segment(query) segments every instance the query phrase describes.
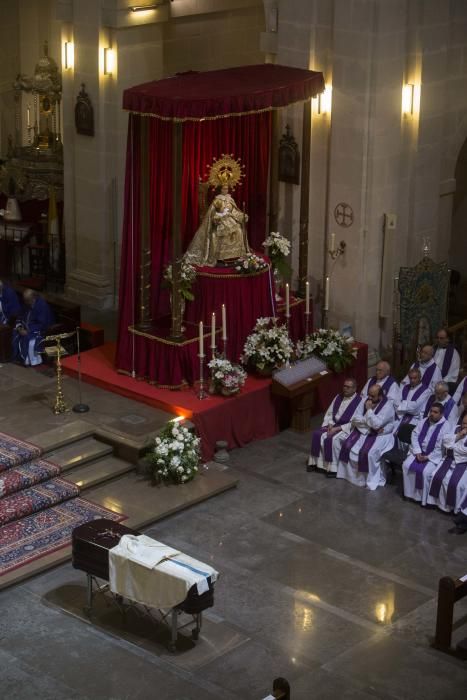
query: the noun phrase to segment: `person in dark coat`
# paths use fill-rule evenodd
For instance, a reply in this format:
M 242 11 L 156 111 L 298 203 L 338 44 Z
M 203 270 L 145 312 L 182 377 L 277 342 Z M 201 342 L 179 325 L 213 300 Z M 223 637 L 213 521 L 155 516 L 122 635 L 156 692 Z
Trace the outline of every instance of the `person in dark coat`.
M 46 332 L 48 327 L 54 323 L 53 313 L 48 304 L 38 293 L 31 289 L 26 289 L 23 293 L 24 308 L 17 322 L 13 335 L 13 359 L 21 362 L 27 366 L 34 366 L 42 363 L 42 358 L 40 352 Z
M 21 314 L 21 307 L 15 290 L 5 283 L 0 278 L 0 325 L 9 325 L 13 320 Z

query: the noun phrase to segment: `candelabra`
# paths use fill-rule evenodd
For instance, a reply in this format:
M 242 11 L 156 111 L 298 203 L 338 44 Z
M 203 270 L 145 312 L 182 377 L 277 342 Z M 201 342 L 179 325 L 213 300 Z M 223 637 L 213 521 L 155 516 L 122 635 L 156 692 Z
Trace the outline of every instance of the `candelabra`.
M 340 242 L 337 248 L 336 248 L 333 239 L 331 242 L 330 248 L 328 249 L 328 253 L 332 260 L 337 260 L 337 258 L 344 254 L 344 253 L 346 249 L 346 242 L 342 240 Z
M 201 400 L 207 398 L 207 394 L 204 387 L 204 360 L 205 356 L 203 353 L 198 355 L 200 362 L 199 382 L 199 386 L 198 399 Z

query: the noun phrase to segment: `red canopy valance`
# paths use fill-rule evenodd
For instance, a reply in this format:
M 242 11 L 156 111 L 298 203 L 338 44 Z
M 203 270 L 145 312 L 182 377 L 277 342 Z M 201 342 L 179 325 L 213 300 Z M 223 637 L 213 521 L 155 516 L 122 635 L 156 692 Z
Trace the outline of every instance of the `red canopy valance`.
M 289 104 L 310 99 L 324 90 L 324 81 L 322 73 L 303 69 L 271 64 L 261 64 L 199 73 L 191 72 L 177 75 L 173 77 L 146 83 L 125 90 L 123 96 L 123 108 L 132 112 L 174 121 L 201 120 L 248 114 L 280 108 Z

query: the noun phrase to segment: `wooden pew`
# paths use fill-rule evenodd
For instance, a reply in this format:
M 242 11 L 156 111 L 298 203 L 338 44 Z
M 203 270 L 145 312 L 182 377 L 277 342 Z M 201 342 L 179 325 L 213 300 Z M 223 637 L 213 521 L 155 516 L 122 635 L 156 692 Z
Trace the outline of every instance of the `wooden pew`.
M 432 644 L 433 647 L 442 651 L 463 659 L 467 659 L 467 638 L 458 643 L 455 649 L 451 646 L 453 626 L 454 607 L 455 603 L 467 596 L 467 575 L 459 579 L 454 579 L 450 577 L 444 577 L 439 580 L 438 597 L 437 616 L 435 638 Z

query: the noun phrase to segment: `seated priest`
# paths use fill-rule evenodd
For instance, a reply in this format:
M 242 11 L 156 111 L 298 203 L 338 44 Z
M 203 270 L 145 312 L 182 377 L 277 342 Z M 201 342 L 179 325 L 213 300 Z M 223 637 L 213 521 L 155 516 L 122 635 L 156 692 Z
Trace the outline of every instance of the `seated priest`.
M 441 371 L 433 358 L 434 354 L 434 348 L 430 345 L 424 345 L 421 349 L 419 355 L 420 359 L 413 363 L 410 369 L 420 369 L 422 383 L 430 390 L 430 394 L 433 393 L 435 384 L 442 379 Z M 401 385 L 409 384 L 409 374 L 407 374 L 405 378 L 402 380 Z
M 411 444 L 409 453 L 402 466 L 404 490 L 404 496 L 420 502 L 423 500 L 424 484 L 426 480 L 430 478 L 442 459 L 442 439 L 452 430 L 443 416 L 443 405 L 436 401 L 431 404 L 428 417 L 419 421 L 411 436 Z
M 397 420 L 396 429 L 402 424 L 416 425 L 418 421 L 422 418 L 425 406 L 430 396 L 430 392 L 421 381 L 421 371 L 417 367 L 409 370 L 408 376 L 409 378 L 409 383 L 404 385 L 402 389 L 399 403 L 395 406 Z
M 15 290 L 5 283 L 0 278 L 0 325 L 8 325 L 12 323 L 21 312 L 21 307 Z
M 399 386 L 395 378 L 391 374 L 391 367 L 389 363 L 385 361 L 381 361 L 376 364 L 375 376 L 370 378 L 365 385 L 361 393 L 363 399 L 367 398 L 371 386 L 378 384 L 382 389 L 385 396 L 397 404 L 399 400 L 400 390 Z
M 458 407 L 459 405 L 460 407 L 461 403 L 462 397 L 465 392 L 467 392 L 467 376 L 463 379 L 462 379 L 453 395 L 453 398 Z
M 370 388 L 368 397 L 363 406 L 363 410 L 358 411 L 352 421 L 353 429 L 348 438 L 343 442 L 339 458 L 337 478 L 343 478 L 358 486 L 366 487 L 371 490 L 375 490 L 379 486 L 384 486 L 386 482 L 386 465 L 381 459 L 381 455 L 391 449 L 394 443 L 394 407 L 393 402 L 386 398 L 380 386 L 375 385 Z
M 426 480 L 423 496 L 423 504 L 435 505 L 445 512 L 453 511 L 456 513 L 463 508 L 463 504 L 467 496 L 467 417 L 464 417 L 460 428 L 445 435 L 443 439 L 443 447 L 447 450 L 447 455 L 444 459 Z
M 337 467 L 341 446 L 352 430 L 351 420 L 363 402 L 361 397 L 356 391 L 356 380 L 352 378 L 346 378 L 343 384 L 342 393 L 335 396 L 327 410 L 322 423 L 322 427 L 314 430 L 312 434 L 310 456 L 308 462 L 307 472 L 317 468 L 326 472 L 326 476 L 335 477 L 337 472 Z
M 451 394 L 454 390 L 458 380 L 461 362 L 459 353 L 450 340 L 447 330 L 443 328 L 437 332 L 434 359 L 440 370 L 444 381 L 448 383 Z
M 449 389 L 448 384 L 444 381 L 436 383 L 434 394 L 431 395 L 426 404 L 423 416 L 426 419 L 429 415 L 430 409 L 435 401 L 443 406 L 443 417 L 448 423 L 453 430 L 457 423 L 458 415 L 457 407 L 453 399 L 449 394 Z
M 458 408 L 458 412 L 457 425 L 460 426 L 464 417 L 467 416 L 467 390 L 462 396 L 460 405 Z
M 54 323 L 54 319 L 52 311 L 46 301 L 35 291 L 31 289 L 26 289 L 23 293 L 24 308 L 17 322 L 13 335 L 13 359 L 21 362 L 26 366 L 34 366 L 42 363 L 42 358 L 40 352 L 42 348 L 42 343 L 48 327 Z

